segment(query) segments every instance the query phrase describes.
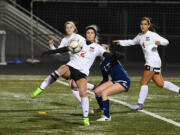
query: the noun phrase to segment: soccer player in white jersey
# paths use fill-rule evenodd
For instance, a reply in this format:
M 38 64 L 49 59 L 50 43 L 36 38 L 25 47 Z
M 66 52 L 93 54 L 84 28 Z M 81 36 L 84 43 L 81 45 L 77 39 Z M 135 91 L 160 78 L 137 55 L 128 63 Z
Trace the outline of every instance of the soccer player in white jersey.
M 60 48 L 67 46 L 67 43 L 73 38 L 79 37 L 79 35 L 75 33 L 79 32 L 78 31 L 76 25 L 75 26 L 74 22 L 70 21 L 67 21 L 65 24 L 65 29 L 67 36 L 63 38 L 59 46 L 57 47 Z M 73 80 L 71 79 L 69 79 L 69 84 L 72 90 L 73 95 L 75 96 L 77 100 L 81 103 L 81 99 L 79 95 L 79 90 L 78 92 L 77 86 Z M 49 43 L 50 49 L 53 50 L 57 48 L 54 45 L 54 44 L 53 40 L 50 40 Z M 94 85 L 87 83 L 87 89 L 91 89 L 95 86 Z M 82 106 L 81 104 L 77 106 L 77 108 L 81 108 Z
M 95 43 L 91 43 L 91 41 L 88 41 L 87 44 L 90 42 L 91 47 L 87 46 L 85 40 L 81 36 L 76 34 L 78 36 L 74 37 L 77 38 L 83 42 L 83 46 L 82 50 L 78 53 L 72 54 L 70 51 L 70 61 L 65 65 L 60 66 L 57 70 L 56 70 L 43 81 L 39 88 L 38 88 L 33 92 L 31 96 L 34 97 L 35 94 L 36 96 L 36 93 L 40 93 L 48 86 L 54 82 L 60 77 L 73 79 L 76 83 L 79 90 L 81 99 L 83 114 L 83 120 L 85 126 L 89 125 L 89 120 L 88 116 L 89 110 L 89 101 L 87 95 L 87 90 L 86 92 L 87 86 L 87 79 L 86 79 L 89 74 L 89 70 L 94 61 L 97 55 L 98 56 L 103 56 L 107 57 L 111 55 L 107 53 L 106 53 L 104 49 L 99 45 Z M 46 54 L 61 53 L 68 52 L 67 45 L 64 45 L 66 46 L 58 49 L 48 51 L 42 54 Z M 91 28 L 88 28 L 89 30 L 91 29 L 90 36 L 92 39 L 96 36 L 96 32 L 95 29 Z
M 59 46 L 58 47 L 58 48 L 62 48 L 66 46 L 67 46 L 68 42 L 73 38 L 79 38 L 85 42 L 85 39 L 79 35 L 75 33 L 79 32 L 78 31 L 76 26 L 74 22 L 72 21 L 69 21 L 65 22 L 64 26 L 66 34 L 66 35 L 62 40 Z M 38 90 L 34 91 L 31 95 L 33 99 L 34 98 L 40 94 L 42 91 L 43 93 L 43 89 L 36 89 Z M 50 39 L 49 44 L 51 50 L 55 50 L 57 48 L 54 46 L 54 42 L 55 41 L 51 40 Z M 73 94 L 77 97 L 76 95 L 79 95 L 79 91 L 76 90 L 76 88 L 72 88 L 72 90 Z M 78 99 L 81 103 L 81 98 L 78 97 Z M 70 79 L 69 83 L 71 84 L 72 81 Z M 70 52 L 69 54 L 71 54 Z M 43 88 L 43 86 L 41 87 Z
M 91 45 L 88 45 L 92 43 L 97 43 L 98 45 L 99 40 L 98 31 L 99 29 L 97 25 L 90 25 L 85 28 L 85 33 L 86 39 L 89 49 L 91 49 Z M 79 95 L 79 91 L 76 84 L 74 80 L 70 79 L 69 82 L 70 88 L 71 86 L 72 92 L 73 94 L 80 103 L 77 107 L 77 108 L 81 108 L 82 107 L 81 103 L 81 99 Z M 87 84 L 87 89 L 91 90 L 95 88 L 95 85 L 88 83 Z M 92 27 L 93 29 L 93 30 L 91 29 Z
M 151 19 L 147 17 L 143 17 L 141 20 L 140 24 L 140 28 L 142 32 L 137 35 L 133 40 L 114 40 L 113 42 L 118 45 L 125 46 L 130 46 L 139 44 L 142 48 L 144 54 L 145 60 L 145 69 L 140 83 L 141 85 L 138 101 L 138 103 L 137 104 L 130 107 L 131 110 L 139 110 L 143 109 L 143 105 L 146 98 L 148 94 L 148 83 L 151 81 L 149 80 L 153 80 L 156 85 L 158 86 L 177 93 L 180 93 L 180 87 L 176 86 L 176 85 L 168 81 L 164 81 L 162 77 L 161 70 L 161 61 L 157 48 L 159 45 L 166 46 L 169 44 L 169 41 L 158 34 L 149 30 L 153 26 L 151 22 Z

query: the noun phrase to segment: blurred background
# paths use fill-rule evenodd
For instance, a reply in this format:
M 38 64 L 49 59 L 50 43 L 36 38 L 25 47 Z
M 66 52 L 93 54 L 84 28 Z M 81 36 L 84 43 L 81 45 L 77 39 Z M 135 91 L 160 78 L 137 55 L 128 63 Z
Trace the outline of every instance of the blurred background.
M 168 76 L 180 76 L 180 1 L 133 1 L 128 0 L 124 1 L 119 0 L 1 0 L 0 3 L 0 58 L 0 74 L 33 74 L 38 75 L 51 73 L 53 70 L 58 68 L 61 64 L 65 64 L 68 60 L 68 55 L 55 56 L 51 56 L 43 58 L 40 58 L 41 53 L 49 49 L 48 44 L 48 40 L 52 39 L 55 41 L 55 45 L 58 46 L 64 35 L 64 24 L 68 19 L 76 22 L 80 34 L 84 36 L 84 30 L 87 25 L 94 24 L 98 25 L 100 29 L 100 43 L 104 43 L 111 44 L 112 40 L 117 39 L 133 39 L 140 31 L 139 26 L 141 18 L 145 16 L 152 18 L 152 23 L 158 26 L 157 33 L 168 39 L 171 43 L 166 47 L 159 47 L 159 53 L 163 62 L 162 71 L 163 75 Z M 138 76 L 142 74 L 144 62 L 144 56 L 140 46 L 139 45 L 131 47 L 119 47 L 118 50 L 126 54 L 126 58 L 122 62 L 125 67 L 131 76 Z M 99 68 L 99 61 L 97 60 L 92 67 L 90 75 L 100 75 Z

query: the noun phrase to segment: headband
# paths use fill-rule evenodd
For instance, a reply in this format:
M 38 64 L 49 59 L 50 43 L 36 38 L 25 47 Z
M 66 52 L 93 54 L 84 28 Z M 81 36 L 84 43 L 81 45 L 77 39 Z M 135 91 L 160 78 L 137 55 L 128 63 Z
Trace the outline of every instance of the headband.
M 143 19 L 148 21 L 149 25 L 151 23 L 150 19 L 147 17 L 143 17 Z
M 91 27 L 87 27 L 89 28 L 86 28 L 86 32 L 91 29 L 94 31 L 95 35 L 95 38 L 97 36 L 97 32 L 95 28 Z

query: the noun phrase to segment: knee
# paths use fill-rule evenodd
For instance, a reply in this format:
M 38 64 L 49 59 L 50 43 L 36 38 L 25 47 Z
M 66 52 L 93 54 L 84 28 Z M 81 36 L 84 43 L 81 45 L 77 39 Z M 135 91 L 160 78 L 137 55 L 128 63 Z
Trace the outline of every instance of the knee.
M 57 70 L 60 76 L 63 76 L 61 77 L 65 78 L 69 77 L 70 74 L 69 69 L 66 65 L 61 65 L 63 66 L 60 66 Z
M 162 82 L 155 82 L 155 84 L 159 87 L 163 88 L 164 84 L 163 80 Z
M 147 85 L 148 83 L 148 82 L 141 80 L 140 83 L 141 87 L 143 85 Z
M 108 95 L 106 91 L 103 91 L 101 94 L 103 100 L 107 99 L 108 97 Z
M 101 94 L 98 89 L 95 89 L 94 92 L 96 96 L 101 96 Z
M 59 74 L 60 75 L 62 76 L 62 68 L 61 67 L 63 66 L 60 67 L 56 70 Z
M 80 91 L 79 95 L 81 96 L 79 97 L 86 97 L 87 96 L 87 92 L 85 91 Z
M 66 65 L 63 65 L 59 67 L 58 70 L 59 71 L 65 68 Z

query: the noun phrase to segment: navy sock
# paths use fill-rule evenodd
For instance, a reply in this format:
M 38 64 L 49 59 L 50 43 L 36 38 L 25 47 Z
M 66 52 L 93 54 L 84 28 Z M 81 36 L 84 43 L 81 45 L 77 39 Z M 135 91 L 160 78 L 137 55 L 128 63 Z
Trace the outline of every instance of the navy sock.
M 109 118 L 110 116 L 109 112 L 110 102 L 109 100 L 105 100 L 104 99 L 103 104 L 104 115 Z
M 103 109 L 103 104 L 102 97 L 100 96 L 96 96 L 96 99 L 98 104 L 101 109 L 102 111 Z

